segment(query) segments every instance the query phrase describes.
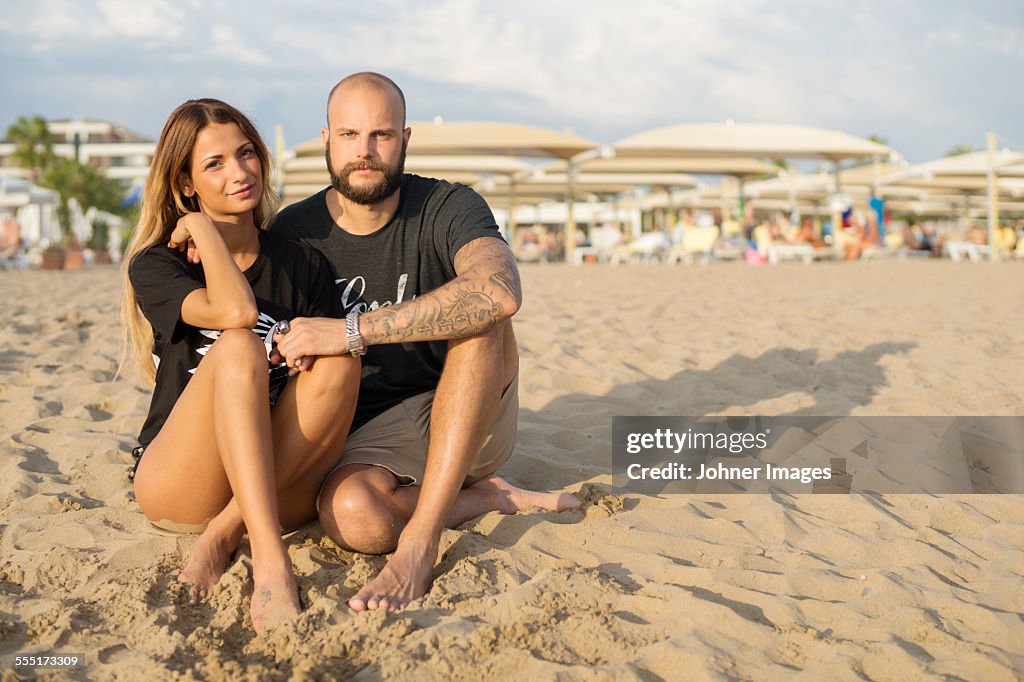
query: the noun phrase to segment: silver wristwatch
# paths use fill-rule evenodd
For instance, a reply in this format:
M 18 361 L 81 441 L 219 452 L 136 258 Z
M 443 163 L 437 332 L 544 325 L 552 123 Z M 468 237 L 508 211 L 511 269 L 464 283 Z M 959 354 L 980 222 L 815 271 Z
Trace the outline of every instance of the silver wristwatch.
M 359 331 L 359 317 L 361 313 L 358 309 L 353 309 L 347 315 L 345 319 L 346 335 L 348 350 L 351 355 L 357 357 L 365 355 L 366 351 L 362 337 Z

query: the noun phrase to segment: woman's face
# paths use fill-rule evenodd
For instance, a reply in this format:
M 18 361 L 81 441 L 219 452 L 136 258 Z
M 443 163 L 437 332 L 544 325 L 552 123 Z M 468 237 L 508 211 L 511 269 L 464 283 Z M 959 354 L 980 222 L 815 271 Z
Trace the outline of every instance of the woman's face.
M 213 219 L 227 219 L 250 212 L 258 206 L 262 193 L 262 167 L 253 142 L 247 138 L 236 123 L 211 123 L 199 132 L 192 152 L 191 173 L 183 182 L 185 193 L 198 195 L 201 211 Z

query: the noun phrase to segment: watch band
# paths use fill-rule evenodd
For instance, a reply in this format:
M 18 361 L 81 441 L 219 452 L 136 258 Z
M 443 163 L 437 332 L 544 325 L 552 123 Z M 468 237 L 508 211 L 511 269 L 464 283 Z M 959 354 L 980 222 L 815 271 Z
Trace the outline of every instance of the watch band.
M 359 326 L 358 319 L 362 312 L 354 309 L 347 314 L 345 319 L 346 337 L 349 353 L 353 356 L 357 357 L 365 355 L 366 351 L 362 337 L 359 331 Z

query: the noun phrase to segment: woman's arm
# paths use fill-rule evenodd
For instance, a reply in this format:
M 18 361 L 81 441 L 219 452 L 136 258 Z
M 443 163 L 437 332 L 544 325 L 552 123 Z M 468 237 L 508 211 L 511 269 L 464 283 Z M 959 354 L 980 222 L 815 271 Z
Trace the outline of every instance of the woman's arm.
M 187 295 L 182 304 L 181 319 L 192 326 L 216 329 L 242 328 L 249 329 L 255 326 L 258 316 L 254 295 L 248 282 L 234 261 L 223 240 L 210 218 L 200 213 L 190 213 L 181 218 L 171 235 L 168 247 L 181 248 L 191 240 L 204 256 L 202 260 L 206 281 L 206 288 L 196 290 Z

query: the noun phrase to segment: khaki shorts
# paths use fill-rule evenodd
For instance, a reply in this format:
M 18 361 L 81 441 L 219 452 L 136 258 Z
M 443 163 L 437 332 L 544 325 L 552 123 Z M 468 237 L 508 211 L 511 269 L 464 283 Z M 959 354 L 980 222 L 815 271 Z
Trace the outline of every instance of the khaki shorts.
M 435 390 L 411 397 L 380 414 L 349 435 L 341 459 L 335 469 L 351 464 L 366 464 L 384 467 L 396 475 L 402 485 L 413 485 L 422 481 L 426 462 L 430 428 L 431 411 Z M 519 408 L 518 372 L 501 397 L 493 424 L 467 475 L 464 485 L 469 485 L 494 472 L 510 458 L 516 440 Z

